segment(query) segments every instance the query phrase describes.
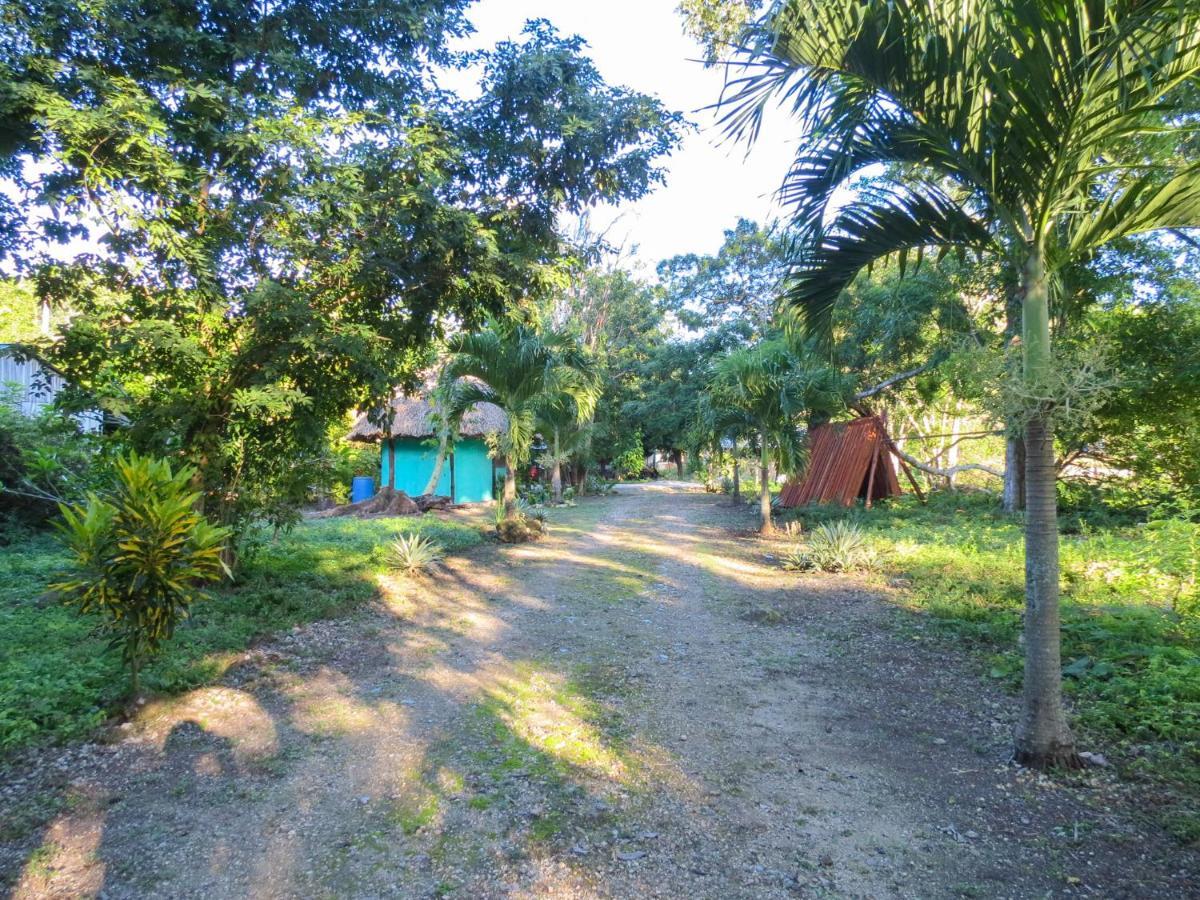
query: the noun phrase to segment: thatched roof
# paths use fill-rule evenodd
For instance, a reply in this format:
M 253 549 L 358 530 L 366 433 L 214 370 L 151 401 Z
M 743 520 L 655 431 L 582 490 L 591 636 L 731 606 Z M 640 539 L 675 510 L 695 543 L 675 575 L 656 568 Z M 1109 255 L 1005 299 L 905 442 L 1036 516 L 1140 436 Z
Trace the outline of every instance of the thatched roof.
M 402 437 L 425 438 L 434 434 L 431 418 L 433 407 L 425 395 L 409 396 L 397 391 L 390 404 L 392 415 L 390 437 Z M 500 407 L 490 403 L 476 403 L 463 417 L 459 431 L 462 437 L 481 437 L 486 434 L 501 431 L 507 427 L 507 417 Z M 375 442 L 384 438 L 384 430 L 374 423 L 368 413 L 360 413 L 346 439 L 361 442 Z

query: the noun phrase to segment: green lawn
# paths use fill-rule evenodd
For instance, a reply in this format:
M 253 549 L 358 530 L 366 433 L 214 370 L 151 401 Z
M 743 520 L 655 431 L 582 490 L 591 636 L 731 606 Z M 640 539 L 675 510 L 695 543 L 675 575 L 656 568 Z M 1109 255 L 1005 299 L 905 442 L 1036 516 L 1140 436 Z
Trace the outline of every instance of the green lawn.
M 217 592 L 212 600 L 199 603 L 163 654 L 148 667 L 143 682 L 151 692 L 178 692 L 220 677 L 235 654 L 260 637 L 301 623 L 339 614 L 376 596 L 376 576 L 382 569 L 382 548 L 399 534 L 419 529 L 452 551 L 479 543 L 483 538 L 477 527 L 425 517 L 419 519 L 333 520 L 305 523 L 266 546 L 243 570 L 237 584 Z M 0 554 L 0 756 L 34 742 L 82 736 L 102 722 L 119 703 L 128 684 L 116 653 L 107 649 L 107 641 L 94 633 L 96 623 L 41 596 L 64 560 L 51 536 L 39 536 Z
M 1173 785 L 1192 798 L 1200 796 L 1200 612 L 1194 604 L 1195 554 L 1188 549 L 1200 542 L 1200 525 L 1179 522 L 1163 525 L 1111 527 L 1061 535 L 1064 681 L 1086 746 L 1094 739 L 1116 750 L 1124 776 Z M 1019 645 L 1024 579 L 1021 522 L 1000 512 L 991 496 L 940 494 L 925 507 L 908 497 L 873 510 L 852 513 L 868 533 L 882 560 L 882 574 L 901 589 L 903 600 L 956 644 L 978 653 L 987 675 L 1019 691 L 1022 667 Z M 1200 840 L 1200 816 L 1182 810 L 1174 829 L 1188 840 Z M 795 512 L 807 525 L 847 515 L 845 510 L 812 509 Z

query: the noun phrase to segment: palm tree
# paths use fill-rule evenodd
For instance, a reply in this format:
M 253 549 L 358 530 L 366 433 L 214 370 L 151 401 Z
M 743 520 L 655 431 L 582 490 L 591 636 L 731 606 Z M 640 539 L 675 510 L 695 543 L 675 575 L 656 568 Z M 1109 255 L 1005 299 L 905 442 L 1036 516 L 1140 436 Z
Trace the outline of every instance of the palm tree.
M 455 407 L 454 400 L 456 384 L 439 376 L 431 393 L 430 400 L 430 417 L 438 443 L 438 447 L 432 472 L 422 492 L 423 495 L 432 495 L 436 490 L 441 478 L 447 456 L 453 452 L 461 423 L 467 408 Z
M 727 85 L 727 123 L 732 132 L 753 139 L 763 108 L 783 96 L 805 129 L 801 149 L 782 190 L 805 237 L 786 289 L 786 301 L 801 310 L 814 333 L 827 329 L 832 308 L 846 285 L 865 267 L 887 255 L 953 248 L 998 254 L 1020 274 L 1018 296 L 1021 320 L 1022 394 L 1032 399 L 1024 414 L 1027 498 L 1024 710 L 1015 735 L 1015 758 L 1029 766 L 1079 765 L 1061 699 L 1059 580 L 1056 512 L 1050 315 L 1062 273 L 1117 238 L 1161 229 L 1200 226 L 1200 161 L 1167 163 L 1147 157 L 1145 136 L 1177 128 L 1189 118 L 1175 105 L 1186 85 L 1200 75 L 1200 5 L 1192 0 L 826 0 L 784 0 L 750 29 L 745 48 L 752 69 Z M 831 205 L 835 193 L 870 166 L 887 168 L 875 185 L 838 209 Z
M 587 448 L 591 437 L 591 427 L 587 416 L 580 417 L 579 406 L 575 396 L 567 394 L 557 394 L 546 397 L 537 414 L 537 422 L 550 442 L 544 459 L 551 471 L 552 495 L 555 503 L 561 503 L 563 494 L 562 466 Z M 594 395 L 589 399 L 593 407 L 600 393 L 600 383 L 598 379 L 583 387 Z
M 797 428 L 801 417 L 815 407 L 823 408 L 835 402 L 836 390 L 831 371 L 823 367 L 806 368 L 783 340 L 775 339 L 761 342 L 753 347 L 734 350 L 716 360 L 709 395 L 709 405 L 714 424 L 725 433 L 753 435 L 758 444 L 760 472 L 760 533 L 773 534 L 769 474 L 772 459 L 780 468 L 793 470 L 804 454 Z
M 448 408 L 460 413 L 479 402 L 491 402 L 505 411 L 508 426 L 497 438 L 498 448 L 505 460 L 506 471 L 503 499 L 507 511 L 511 515 L 516 499 L 516 468 L 528 462 L 539 413 L 553 397 L 568 398 L 573 404 L 578 421 L 584 422 L 593 414 L 598 392 L 597 383 L 585 353 L 574 339 L 562 333 L 540 333 L 530 326 L 497 321 L 483 331 L 456 335 L 449 343 L 449 354 L 442 378 L 455 385 Z

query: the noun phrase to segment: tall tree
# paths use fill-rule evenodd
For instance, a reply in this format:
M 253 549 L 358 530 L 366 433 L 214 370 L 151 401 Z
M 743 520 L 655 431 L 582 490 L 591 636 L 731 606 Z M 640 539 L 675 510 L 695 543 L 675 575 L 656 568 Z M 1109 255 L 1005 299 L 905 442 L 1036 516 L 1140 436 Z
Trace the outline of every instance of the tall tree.
M 811 326 L 819 330 L 853 275 L 875 260 L 928 247 L 963 248 L 998 254 L 1018 273 L 1023 364 L 1027 493 L 1024 711 L 1015 734 L 1015 757 L 1032 766 L 1080 763 L 1062 705 L 1054 451 L 1055 363 L 1050 344 L 1051 304 L 1062 301 L 1063 272 L 1114 240 L 1157 229 L 1200 226 L 1200 162 L 1190 158 L 1147 158 L 1130 138 L 1184 128 L 1179 89 L 1200 77 L 1200 7 L 1174 0 L 1075 2 L 1055 0 L 982 0 L 972 3 L 866 0 L 837 4 L 808 0 L 778 1 L 747 37 L 756 68 L 731 84 L 727 122 L 735 133 L 753 135 L 765 104 L 782 95 L 805 128 L 803 143 L 783 190 L 807 239 L 792 271 L 787 300 L 804 310 Z M 834 210 L 834 193 L 865 166 L 888 165 L 888 182 Z
M 723 325 L 745 323 L 754 337 L 763 337 L 772 327 L 779 284 L 786 270 L 789 244 L 786 235 L 778 228 L 765 228 L 747 219 L 739 219 L 735 227 L 726 231 L 722 245 L 714 255 L 685 254 L 662 261 L 657 268 L 664 295 L 663 306 L 676 314 L 682 325 L 695 330 L 707 330 Z
M 207 512 L 230 524 L 287 516 L 306 489 L 306 462 L 318 456 L 329 424 L 351 407 L 372 407 L 427 363 L 427 345 L 451 326 L 469 326 L 556 283 L 565 259 L 554 225 L 561 212 L 642 195 L 662 177 L 657 161 L 676 139 L 678 118 L 650 97 L 605 84 L 577 41 L 535 22 L 521 39 L 460 58 L 446 44 L 468 33 L 464 0 L 373 0 L 350 4 L 288 0 L 270 3 L 37 0 L 0 12 L 0 120 L 5 123 L 0 172 L 21 186 L 17 207 L 0 210 L 0 249 L 36 278 L 40 295 L 74 311 L 69 328 L 42 348 L 86 395 L 128 418 L 127 439 L 143 452 L 179 454 L 194 465 Z M 464 100 L 440 88 L 433 73 L 461 61 L 479 70 L 479 95 Z M 61 262 L 44 253 L 48 241 L 86 236 L 85 250 Z
M 840 405 L 841 383 L 835 373 L 824 365 L 807 366 L 782 339 L 773 339 L 748 348 L 735 349 L 714 362 L 710 394 L 712 408 L 717 411 L 717 421 L 729 427 L 735 427 L 740 416 L 742 427 L 757 441 L 759 451 L 760 487 L 760 532 L 765 535 L 773 533 L 769 474 L 772 461 L 789 470 L 795 469 L 804 451 L 798 430 L 803 418 L 814 410 L 829 411 Z
M 451 403 L 452 410 L 462 411 L 479 402 L 490 402 L 500 407 L 507 416 L 506 430 L 497 436 L 498 450 L 504 457 L 506 470 L 503 500 L 511 515 L 516 499 L 516 469 L 529 461 L 539 411 L 550 405 L 571 403 L 577 422 L 584 423 L 592 414 L 600 387 L 585 354 L 573 338 L 562 333 L 541 334 L 529 325 L 498 320 L 481 332 L 456 334 L 448 343 L 449 356 L 441 377 L 455 385 Z

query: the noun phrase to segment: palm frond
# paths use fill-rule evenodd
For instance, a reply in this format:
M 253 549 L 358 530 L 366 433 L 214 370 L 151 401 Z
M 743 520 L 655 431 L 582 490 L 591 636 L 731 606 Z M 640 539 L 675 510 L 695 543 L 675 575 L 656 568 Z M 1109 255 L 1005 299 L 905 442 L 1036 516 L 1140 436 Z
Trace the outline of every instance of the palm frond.
M 957 246 L 967 248 L 985 248 L 993 244 L 993 235 L 970 211 L 955 203 L 935 186 L 926 184 L 891 188 L 853 202 L 842 208 L 828 226 L 817 231 L 798 251 L 784 283 L 783 302 L 800 312 L 808 332 L 818 334 L 827 331 L 834 306 L 843 289 L 866 267 L 890 255 L 931 246 Z

